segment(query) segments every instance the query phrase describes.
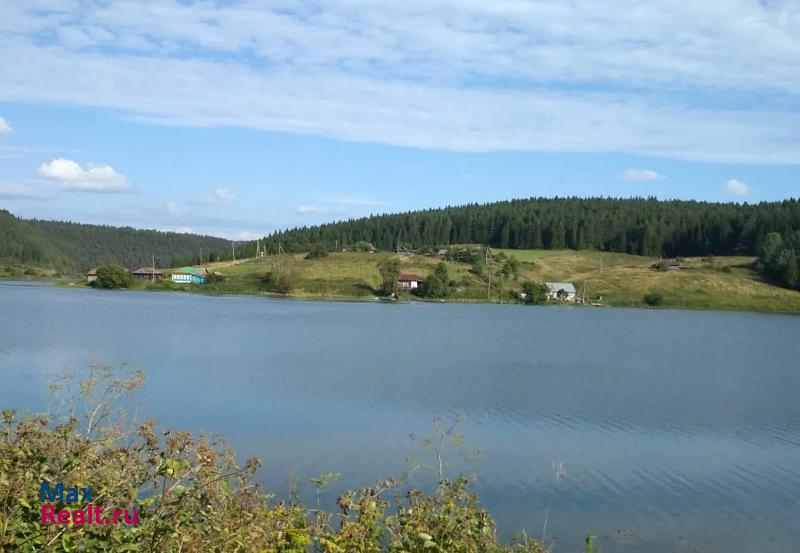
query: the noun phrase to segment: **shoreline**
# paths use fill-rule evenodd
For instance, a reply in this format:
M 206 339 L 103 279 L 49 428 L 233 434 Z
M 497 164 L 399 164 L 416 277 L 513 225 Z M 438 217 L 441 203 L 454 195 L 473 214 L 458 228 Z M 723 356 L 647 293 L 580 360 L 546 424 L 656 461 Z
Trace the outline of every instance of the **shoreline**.
M 84 282 L 71 279 L 23 278 L 0 278 L 0 285 L 8 283 L 17 283 L 22 286 L 51 286 L 59 288 L 78 289 L 106 292 L 133 292 L 189 294 L 215 297 L 228 296 L 248 298 L 259 298 L 268 300 L 343 303 L 384 304 L 390 305 L 429 304 L 437 305 L 442 304 L 497 305 L 525 307 L 575 309 L 631 309 L 655 311 L 678 311 L 732 313 L 746 313 L 770 315 L 800 316 L 800 310 L 755 309 L 726 307 L 712 307 L 669 305 L 660 306 L 604 304 L 599 306 L 585 304 L 561 302 L 549 302 L 541 304 L 529 305 L 521 302 L 507 301 L 495 301 L 474 298 L 460 299 L 447 298 L 443 299 L 429 299 L 408 295 L 396 301 L 385 301 L 376 296 L 368 297 L 302 294 L 298 295 L 263 292 L 250 293 L 243 291 L 205 290 L 200 287 L 208 285 L 187 285 L 181 289 L 161 288 L 157 289 L 146 286 L 137 286 L 112 290 L 95 290 Z

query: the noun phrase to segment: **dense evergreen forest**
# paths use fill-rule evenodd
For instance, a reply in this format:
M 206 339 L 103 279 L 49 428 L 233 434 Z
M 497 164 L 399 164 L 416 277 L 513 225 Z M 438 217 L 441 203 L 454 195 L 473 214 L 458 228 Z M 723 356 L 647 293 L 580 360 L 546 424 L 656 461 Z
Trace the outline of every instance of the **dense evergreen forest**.
M 17 218 L 7 211 L 0 209 L 0 261 L 50 267 L 71 273 L 79 272 L 100 264 L 112 262 L 131 268 L 150 265 L 154 254 L 157 266 L 169 266 L 190 260 L 196 255 L 204 252 L 207 260 L 210 252 L 221 251 L 230 243 L 223 238 L 149 230 L 54 221 L 26 220 Z
M 785 287 L 800 290 L 800 231 L 796 230 L 788 233 L 773 232 L 766 235 L 759 244 L 759 258 L 755 268 L 769 279 Z
M 380 215 L 311 227 L 306 227 L 274 233 L 265 239 L 266 250 L 307 251 L 313 244 L 335 249 L 362 241 L 370 242 L 380 249 L 394 249 L 398 243 L 411 248 L 422 248 L 453 244 L 479 243 L 504 248 L 564 249 L 593 249 L 650 256 L 757 255 L 759 244 L 768 233 L 775 232 L 788 236 L 800 230 L 800 200 L 754 204 L 714 203 L 691 201 L 661 201 L 654 199 L 556 198 L 531 198 L 478 205 L 474 204 L 389 215 Z

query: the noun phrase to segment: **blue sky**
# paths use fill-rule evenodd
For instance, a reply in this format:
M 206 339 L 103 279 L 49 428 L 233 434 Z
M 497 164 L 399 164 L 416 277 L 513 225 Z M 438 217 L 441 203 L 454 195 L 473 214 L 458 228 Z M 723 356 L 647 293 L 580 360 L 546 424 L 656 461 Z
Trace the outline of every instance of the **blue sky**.
M 800 3 L 787 1 L 710 0 L 699 6 L 676 6 L 676 2 L 494 0 L 449 0 L 169 1 L 140 3 L 126 0 L 33 0 L 0 6 L 0 206 L 23 216 L 207 233 L 249 239 L 281 228 L 377 213 L 532 196 L 644 196 L 754 202 L 800 196 Z

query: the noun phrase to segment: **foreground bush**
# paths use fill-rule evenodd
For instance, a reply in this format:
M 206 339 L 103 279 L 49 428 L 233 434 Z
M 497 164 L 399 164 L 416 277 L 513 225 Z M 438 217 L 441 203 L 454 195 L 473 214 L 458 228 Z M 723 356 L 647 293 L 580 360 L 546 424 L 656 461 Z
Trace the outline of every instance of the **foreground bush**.
M 64 405 L 65 417 L 19 416 L 12 410 L 2 410 L 0 433 L 0 551 L 115 552 L 238 552 L 297 553 L 314 551 L 328 553 L 511 553 L 543 553 L 536 542 L 507 546 L 498 543 L 495 521 L 479 505 L 464 479 L 442 480 L 433 495 L 414 490 L 401 494 L 394 479 L 340 496 L 338 512 L 330 513 L 319 508 L 307 510 L 295 502 L 281 502 L 261 489 L 254 479 L 260 462 L 254 458 L 240 465 L 223 443 L 184 432 L 157 432 L 150 421 L 131 429 L 130 420 L 117 406 L 145 382 L 142 373 L 134 372 L 120 378 L 108 369 L 95 367 L 81 384 L 77 399 Z M 138 525 L 42 525 L 41 520 L 40 484 L 44 482 L 54 486 L 60 482 L 67 486 L 93 486 L 93 506 L 108 511 L 138 508 Z M 57 509 L 80 509 L 87 505 L 57 504 Z
M 664 297 L 662 293 L 656 292 L 651 292 L 644 295 L 643 300 L 644 303 L 649 306 L 656 307 L 661 306 L 664 302 Z
M 132 282 L 132 278 L 129 272 L 119 265 L 111 264 L 106 264 L 97 268 L 97 279 L 90 284 L 97 288 L 109 289 L 128 288 Z

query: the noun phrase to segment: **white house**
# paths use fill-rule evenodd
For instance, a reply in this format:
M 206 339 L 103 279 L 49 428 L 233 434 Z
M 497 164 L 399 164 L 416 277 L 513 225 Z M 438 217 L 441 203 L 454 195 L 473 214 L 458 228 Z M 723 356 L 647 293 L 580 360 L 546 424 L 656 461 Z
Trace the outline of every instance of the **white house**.
M 85 272 L 86 279 L 88 283 L 91 283 L 97 280 L 97 269 L 100 267 L 95 267 Z
M 404 273 L 399 275 L 398 284 L 401 289 L 412 290 L 417 289 L 420 285 L 422 281 L 421 277 L 414 274 Z
M 208 277 L 208 273 L 205 268 L 185 267 L 184 268 L 174 271 L 171 276 L 171 281 L 174 283 L 179 283 L 206 284 Z
M 546 282 L 545 285 L 547 288 L 547 296 L 549 300 L 554 300 L 572 302 L 576 301 L 576 290 L 573 284 L 571 283 Z

